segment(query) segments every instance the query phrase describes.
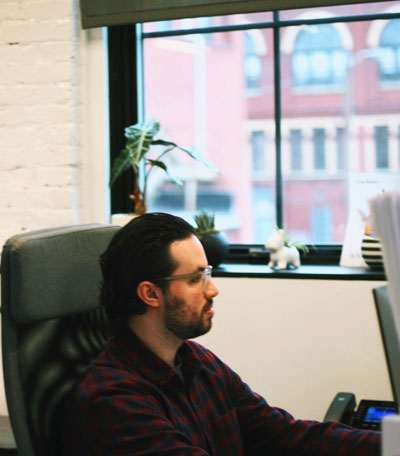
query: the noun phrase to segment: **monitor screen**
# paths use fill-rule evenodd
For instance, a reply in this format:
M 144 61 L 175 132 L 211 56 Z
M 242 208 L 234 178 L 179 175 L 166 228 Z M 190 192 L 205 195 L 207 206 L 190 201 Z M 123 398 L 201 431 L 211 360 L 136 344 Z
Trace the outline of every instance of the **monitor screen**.
M 391 305 L 388 293 L 387 286 L 383 286 L 373 289 L 376 310 L 377 312 L 381 334 L 385 352 L 394 400 L 399 412 L 400 396 L 400 349 L 399 342 Z
M 376 406 L 370 406 L 367 410 L 365 417 L 364 416 L 364 421 L 368 423 L 380 423 L 384 417 L 390 414 L 395 414 L 396 410 L 390 407 Z

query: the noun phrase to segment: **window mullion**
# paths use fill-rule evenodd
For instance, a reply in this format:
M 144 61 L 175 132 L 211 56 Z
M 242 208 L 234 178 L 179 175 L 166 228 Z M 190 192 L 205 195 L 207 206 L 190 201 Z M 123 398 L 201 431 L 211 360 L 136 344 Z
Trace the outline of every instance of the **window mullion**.
M 282 171 L 281 148 L 281 73 L 280 50 L 280 27 L 276 25 L 279 23 L 279 12 L 277 11 L 273 13 L 275 26 L 273 30 L 274 56 L 274 94 L 275 116 L 275 141 L 276 163 L 276 180 L 275 184 L 276 190 L 276 219 L 278 227 L 283 228 L 283 194 Z

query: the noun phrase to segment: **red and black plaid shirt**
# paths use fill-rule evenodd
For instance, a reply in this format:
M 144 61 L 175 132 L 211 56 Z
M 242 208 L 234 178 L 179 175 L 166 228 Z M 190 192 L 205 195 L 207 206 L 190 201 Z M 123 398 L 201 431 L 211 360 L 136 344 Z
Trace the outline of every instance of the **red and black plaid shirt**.
M 184 380 L 169 366 L 144 346 L 138 338 L 128 330 L 124 330 L 110 341 L 101 355 L 91 364 L 72 397 L 64 437 L 65 454 L 77 456 L 145 455 L 162 456 L 203 456 L 210 455 L 219 456 L 264 455 L 273 456 L 294 455 L 371 456 L 380 454 L 380 433 L 355 430 L 338 424 L 296 420 L 284 410 L 269 406 L 264 399 L 255 393 L 241 380 L 239 376 L 207 349 L 192 341 L 186 341 L 179 351 Z

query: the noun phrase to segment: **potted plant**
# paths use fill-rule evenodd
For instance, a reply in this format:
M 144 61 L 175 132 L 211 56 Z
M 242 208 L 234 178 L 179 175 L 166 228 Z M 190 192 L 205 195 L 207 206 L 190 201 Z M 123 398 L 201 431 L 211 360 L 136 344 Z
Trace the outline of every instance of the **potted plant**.
M 162 169 L 168 176 L 169 180 L 177 185 L 181 186 L 182 182 L 169 174 L 166 163 L 162 160 L 168 153 L 175 149 L 179 149 L 194 159 L 206 166 L 217 171 L 214 165 L 196 151 L 190 148 L 181 146 L 173 142 L 156 137 L 160 129 L 160 123 L 155 120 L 149 120 L 145 122 L 140 122 L 125 128 L 126 145 L 121 151 L 119 155 L 114 161 L 111 169 L 110 178 L 110 185 L 111 187 L 120 175 L 129 169 L 133 169 L 134 177 L 133 193 L 128 196 L 134 201 L 134 213 L 138 215 L 146 212 L 146 193 L 150 174 L 154 168 Z M 164 148 L 157 158 L 154 159 L 146 157 L 151 148 L 151 146 L 163 146 Z
M 229 251 L 229 245 L 227 239 L 220 231 L 215 228 L 215 213 L 204 210 L 195 216 L 196 230 L 196 234 L 202 244 L 206 254 L 208 262 L 211 266 L 216 267 L 226 259 Z

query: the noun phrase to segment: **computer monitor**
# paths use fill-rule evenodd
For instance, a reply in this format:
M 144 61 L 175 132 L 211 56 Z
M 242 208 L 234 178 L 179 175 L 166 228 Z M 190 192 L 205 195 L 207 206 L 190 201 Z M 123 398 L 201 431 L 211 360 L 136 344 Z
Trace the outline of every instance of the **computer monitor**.
M 392 309 L 388 293 L 387 285 L 375 288 L 373 291 L 374 299 L 384 348 L 394 400 L 397 408 L 397 412 L 399 413 L 400 398 L 400 347 Z

